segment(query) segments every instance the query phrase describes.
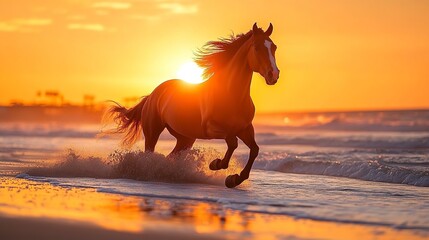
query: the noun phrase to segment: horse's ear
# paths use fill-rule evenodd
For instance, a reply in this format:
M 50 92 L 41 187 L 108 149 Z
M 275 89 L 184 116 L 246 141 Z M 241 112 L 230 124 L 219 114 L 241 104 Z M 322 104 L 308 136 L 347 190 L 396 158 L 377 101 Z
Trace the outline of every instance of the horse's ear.
M 257 29 L 258 29 L 257 24 L 256 22 L 255 22 L 252 28 L 253 33 L 256 33 Z
M 266 35 L 269 36 L 272 34 L 273 30 L 273 26 L 270 22 L 270 24 L 268 28 L 265 32 Z

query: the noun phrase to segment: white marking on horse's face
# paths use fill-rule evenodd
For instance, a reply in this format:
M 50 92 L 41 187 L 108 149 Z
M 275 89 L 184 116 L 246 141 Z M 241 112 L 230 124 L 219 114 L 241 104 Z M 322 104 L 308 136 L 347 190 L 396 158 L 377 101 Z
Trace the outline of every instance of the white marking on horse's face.
M 267 47 L 270 61 L 271 63 L 273 78 L 273 80 L 277 80 L 279 76 L 279 70 L 276 64 L 276 62 L 271 50 L 272 41 L 265 40 L 264 45 Z

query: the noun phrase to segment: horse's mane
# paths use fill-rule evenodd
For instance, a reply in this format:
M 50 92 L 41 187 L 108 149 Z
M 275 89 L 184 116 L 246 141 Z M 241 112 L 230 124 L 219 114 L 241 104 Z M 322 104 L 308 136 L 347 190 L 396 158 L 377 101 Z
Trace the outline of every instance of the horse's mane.
M 244 43 L 253 35 L 253 31 L 251 30 L 245 34 L 241 34 L 237 35 L 232 34 L 228 37 L 224 38 L 220 38 L 216 41 L 210 41 L 205 44 L 202 48 L 198 49 L 195 55 L 195 61 L 198 65 L 204 69 L 203 77 L 207 79 L 214 75 L 220 69 L 231 59 Z M 257 30 L 262 32 L 262 29 Z

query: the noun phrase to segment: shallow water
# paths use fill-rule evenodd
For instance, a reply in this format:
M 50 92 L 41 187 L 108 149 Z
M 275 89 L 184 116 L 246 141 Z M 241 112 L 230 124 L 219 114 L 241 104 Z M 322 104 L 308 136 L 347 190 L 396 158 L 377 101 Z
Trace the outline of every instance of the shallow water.
M 212 159 L 222 156 L 227 146 L 221 141 L 197 141 L 196 149 L 170 159 L 160 154 L 146 154 L 136 149 L 130 152 L 118 150 L 118 139 L 93 138 L 96 128 L 68 128 L 60 131 L 56 125 L 53 129 L 45 126 L 41 135 L 39 127 L 9 128 L 0 134 L 0 174 L 46 182 L 61 186 L 84 188 L 93 188 L 101 192 L 161 198 L 169 200 L 215 202 L 224 208 L 247 212 L 257 212 L 280 215 L 286 215 L 304 219 L 313 219 L 340 222 L 387 226 L 398 229 L 411 229 L 429 234 L 429 152 L 429 124 L 427 112 L 386 113 L 358 114 L 332 114 L 304 116 L 298 119 L 273 116 L 270 124 L 256 125 L 257 141 L 260 145 L 260 151 L 249 180 L 235 189 L 228 189 L 223 186 L 224 179 L 228 174 L 239 173 L 247 158 L 248 150 L 241 142 L 233 157 L 229 171 L 212 172 L 208 170 L 208 164 Z M 168 135 L 163 135 L 157 147 L 158 152 L 166 155 L 175 143 Z M 289 124 L 295 120 L 297 125 Z M 137 146 L 144 145 L 140 141 Z
M 381 183 L 374 184 L 351 179 L 291 174 L 286 174 L 275 172 L 256 170 L 252 172 L 250 180 L 239 188 L 231 190 L 219 185 L 201 184 L 175 184 L 160 182 L 145 182 L 127 179 L 61 178 L 51 178 L 22 175 L 18 176 L 28 179 L 46 182 L 65 187 L 72 187 L 95 188 L 100 192 L 112 193 L 137 196 L 162 198 L 173 200 L 194 200 L 220 203 L 224 208 L 244 211 L 285 215 L 316 220 L 323 220 L 348 223 L 354 223 L 387 226 L 404 229 L 416 229 L 429 231 L 429 192 L 426 188 L 410 187 Z

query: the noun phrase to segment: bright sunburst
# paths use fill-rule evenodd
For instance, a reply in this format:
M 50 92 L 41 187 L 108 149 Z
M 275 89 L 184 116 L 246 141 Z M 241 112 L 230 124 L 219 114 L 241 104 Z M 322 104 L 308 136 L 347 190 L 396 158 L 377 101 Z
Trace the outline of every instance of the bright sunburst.
M 189 83 L 195 84 L 200 83 L 203 81 L 202 77 L 203 69 L 198 66 L 195 62 L 191 61 L 190 61 L 181 65 L 179 69 L 176 74 L 178 78 L 183 80 Z

